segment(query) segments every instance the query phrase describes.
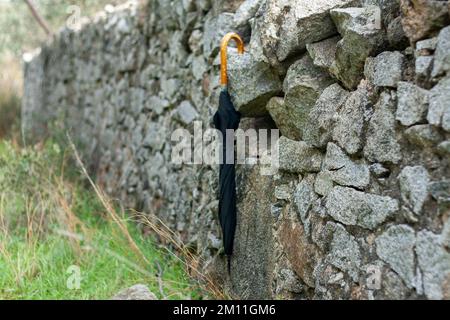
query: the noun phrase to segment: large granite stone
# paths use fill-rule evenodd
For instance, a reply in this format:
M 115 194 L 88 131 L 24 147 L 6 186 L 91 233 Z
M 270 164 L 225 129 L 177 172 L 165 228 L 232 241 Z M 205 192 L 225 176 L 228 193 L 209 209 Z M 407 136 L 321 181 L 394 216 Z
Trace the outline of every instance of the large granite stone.
M 416 250 L 418 265 L 423 274 L 423 286 L 424 292 L 428 299 L 450 299 L 450 294 L 448 286 L 448 280 L 450 276 L 450 253 L 443 247 L 442 238 L 438 235 L 427 230 L 423 230 L 417 233 Z
M 294 119 L 290 115 L 287 111 L 285 104 L 284 99 L 280 97 L 274 97 L 269 100 L 266 106 L 266 108 L 272 118 L 283 136 L 293 140 L 300 140 L 300 131 L 297 127 Z
M 409 39 L 413 42 L 423 39 L 433 34 L 448 23 L 450 19 L 449 18 L 447 6 L 447 1 L 423 0 L 417 0 L 413 1 L 407 0 L 400 0 L 402 15 L 402 22 L 404 30 Z
M 398 201 L 389 197 L 376 195 L 357 191 L 351 188 L 337 186 L 327 195 L 326 205 L 327 211 L 330 216 L 336 220 L 346 225 L 352 226 L 356 225 L 368 229 L 373 230 L 391 216 L 398 211 L 399 208 Z
M 437 39 L 437 44 L 434 58 L 434 62 L 433 66 L 432 75 L 434 77 L 438 76 L 450 71 L 450 25 L 440 31 L 439 35 Z
M 331 248 L 329 253 L 326 258 L 326 261 L 330 263 L 337 268 L 347 273 L 355 282 L 359 280 L 359 271 L 361 263 L 361 254 L 359 245 L 354 236 L 353 236 L 340 224 L 335 224 L 330 246 Z
M 437 126 L 442 126 L 446 131 L 450 131 L 450 107 L 449 103 L 450 99 L 450 76 L 441 80 L 436 86 L 431 89 L 429 99 L 429 108 L 427 116 L 427 119 L 430 124 Z
M 422 125 L 415 125 L 405 130 L 404 134 L 408 141 L 416 146 L 423 148 L 430 148 L 437 145 L 441 141 L 444 139 L 438 128 L 434 126 L 427 124 Z
M 366 112 L 366 110 L 371 108 L 369 98 L 368 99 L 369 94 L 367 89 L 363 87 L 359 87 L 357 90 L 352 92 L 338 113 L 335 121 L 335 125 L 333 128 L 333 140 L 349 154 L 355 154 L 362 148 L 363 144 L 362 136 L 365 126 L 364 119 Z
M 279 236 L 280 242 L 283 248 L 283 251 L 286 255 L 288 260 L 297 276 L 305 282 L 308 287 L 313 288 L 315 287 L 315 283 L 313 275 L 313 271 L 318 259 L 318 254 L 315 247 L 308 239 L 305 233 L 304 228 L 301 223 L 292 220 L 286 219 L 280 226 Z
M 368 186 L 370 181 L 370 172 L 369 167 L 365 164 L 354 163 L 338 146 L 330 142 L 327 147 L 327 152 L 323 164 L 323 169 L 328 171 L 332 180 L 336 183 L 342 186 L 347 186 L 362 189 Z
M 250 53 L 238 54 L 234 51 L 230 50 L 228 65 L 229 89 L 230 94 L 234 103 L 235 108 L 245 117 L 250 117 L 261 116 L 267 114 L 266 105 L 269 99 L 281 91 L 281 82 L 275 71 L 265 62 L 257 59 Z
M 337 44 L 342 38 L 339 36 L 335 36 L 315 43 L 307 44 L 306 47 L 309 54 L 313 60 L 314 65 L 325 69 L 329 69 L 333 63 L 335 59 Z
M 286 94 L 285 99 L 285 107 L 287 112 L 293 123 L 302 136 L 309 119 L 309 114 L 322 92 L 326 88 L 334 82 L 328 74 L 320 68 L 314 65 L 312 60 L 308 55 L 304 55 L 301 59 L 294 63 L 289 69 L 283 84 L 283 90 Z
M 314 148 L 303 141 L 294 141 L 281 136 L 278 142 L 279 156 L 279 169 L 293 173 L 312 172 L 316 172 L 320 171 L 323 156 L 319 150 Z
M 415 214 L 420 214 L 422 211 L 422 207 L 428 196 L 428 184 L 430 180 L 429 175 L 427 171 L 424 167 L 420 166 L 413 166 L 415 167 L 406 166 L 401 172 L 398 178 L 400 184 L 400 188 L 403 201 L 412 209 Z
M 377 237 L 375 241 L 376 245 L 376 251 L 378 256 L 390 265 L 393 270 L 402 278 L 406 285 L 410 288 L 414 287 L 415 281 L 415 259 L 414 250 L 416 238 L 414 229 L 406 225 L 396 225 L 388 228 L 384 233 Z
M 309 113 L 309 119 L 305 125 L 305 128 L 303 132 L 303 140 L 316 147 L 325 147 L 328 142 L 332 140 L 333 128 L 335 127 L 335 123 L 338 116 L 338 112 L 344 104 L 350 95 L 350 93 L 345 90 L 338 84 L 333 84 L 324 90 Z
M 229 32 L 234 31 L 234 14 L 225 12 L 218 15 L 217 16 L 211 15 L 206 19 L 204 28 L 203 41 L 203 52 L 204 56 L 208 59 L 217 55 L 219 51 L 220 47 L 220 42 L 224 35 Z
M 227 287 L 232 294 L 247 299 L 268 299 L 272 296 L 271 289 L 271 279 L 269 275 L 273 269 L 274 256 L 273 255 L 275 243 L 273 228 L 275 218 L 270 211 L 275 184 L 272 176 L 260 176 L 261 166 L 254 166 L 248 169 L 243 166 L 237 166 L 237 192 L 239 199 L 237 204 L 238 216 L 233 255 L 231 259 L 231 276 L 227 283 Z M 220 257 L 221 264 L 220 275 L 227 275 L 226 257 Z M 210 224 L 217 224 L 214 220 Z
M 397 90 L 398 101 L 396 115 L 396 120 L 400 121 L 401 124 L 405 126 L 410 126 L 417 123 L 424 122 L 426 118 L 426 116 L 428 109 L 428 98 L 429 92 L 411 83 L 407 82 L 398 82 L 398 92 Z
M 398 163 L 402 157 L 400 144 L 398 142 L 396 137 L 394 112 L 395 110 L 395 103 L 389 93 L 384 92 L 381 96 L 379 101 L 375 107 L 375 110 L 370 121 L 367 136 L 367 141 L 364 150 L 364 155 L 372 162 L 382 162 Z
M 402 76 L 405 62 L 405 58 L 403 54 L 397 51 L 392 52 L 386 51 L 373 58 L 369 57 L 366 61 L 365 68 L 365 76 L 373 85 L 381 87 L 397 87 L 397 83 L 402 80 Z
M 277 63 L 285 60 L 289 57 L 304 50 L 307 44 L 319 41 L 327 38 L 336 34 L 336 28 L 331 19 L 329 13 L 331 9 L 351 6 L 356 4 L 360 1 L 350 0 L 318 0 L 314 1 L 302 0 L 269 0 L 266 5 L 266 9 L 263 19 L 262 41 L 266 54 L 273 63 Z
M 381 21 L 377 18 L 380 14 L 380 9 L 376 6 L 368 6 L 363 8 L 356 8 L 336 9 L 331 11 L 331 15 L 343 39 L 338 42 L 336 51 L 335 60 L 330 69 L 331 73 L 345 85 L 348 89 L 352 89 L 356 88 L 363 76 L 364 65 L 367 57 L 374 55 L 378 52 L 385 41 L 386 41 L 384 32 L 381 28 Z M 379 24 L 375 23 L 379 20 Z
M 314 191 L 314 181 L 308 176 L 299 183 L 296 188 L 294 195 L 294 202 L 296 206 L 299 217 L 304 227 L 306 235 L 310 236 L 310 223 L 309 214 L 312 207 L 317 198 L 317 196 Z
M 193 122 L 199 115 L 197 111 L 189 101 L 185 100 L 177 107 L 176 112 L 176 116 L 183 124 L 187 125 Z

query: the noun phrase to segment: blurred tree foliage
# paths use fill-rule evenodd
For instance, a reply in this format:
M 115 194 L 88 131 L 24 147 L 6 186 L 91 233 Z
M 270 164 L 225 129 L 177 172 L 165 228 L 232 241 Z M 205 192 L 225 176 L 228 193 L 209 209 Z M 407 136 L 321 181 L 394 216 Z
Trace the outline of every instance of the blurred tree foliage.
M 0 60 L 6 55 L 13 55 L 19 57 L 24 51 L 28 51 L 39 46 L 46 39 L 46 35 L 34 19 L 31 14 L 27 6 L 23 0 L 0 0 Z M 49 24 L 53 32 L 57 32 L 59 28 L 65 25 L 71 16 L 79 12 L 83 16 L 91 16 L 96 12 L 102 10 L 106 5 L 110 4 L 114 5 L 125 2 L 124 0 L 32 0 L 39 12 Z
M 0 139 L 7 137 L 13 139 L 19 135 L 20 111 L 23 82 L 22 67 L 22 56 L 24 52 L 28 52 L 38 47 L 47 39 L 47 35 L 34 18 L 24 0 L 0 0 Z M 101 10 L 108 4 L 115 5 L 125 2 L 125 0 L 32 0 L 40 14 L 47 22 L 53 33 L 57 33 L 59 29 L 76 18 L 89 17 Z

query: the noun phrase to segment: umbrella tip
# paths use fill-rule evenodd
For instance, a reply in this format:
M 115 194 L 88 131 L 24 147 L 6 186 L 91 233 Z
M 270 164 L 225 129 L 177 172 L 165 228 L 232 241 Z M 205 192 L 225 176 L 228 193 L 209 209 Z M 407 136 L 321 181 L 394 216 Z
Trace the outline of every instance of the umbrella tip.
M 228 275 L 231 275 L 231 255 L 227 255 L 227 267 Z

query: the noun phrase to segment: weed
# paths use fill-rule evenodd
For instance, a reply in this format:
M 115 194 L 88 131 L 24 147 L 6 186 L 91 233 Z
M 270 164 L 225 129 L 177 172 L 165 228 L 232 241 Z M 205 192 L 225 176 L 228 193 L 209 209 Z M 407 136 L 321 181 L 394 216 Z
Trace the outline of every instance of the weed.
M 47 142 L 39 147 L 21 148 L 9 142 L 1 142 L 0 150 L 0 299 L 108 299 L 120 290 L 138 283 L 146 284 L 160 299 L 200 299 L 207 293 L 187 274 L 184 259 L 157 246 L 153 237 L 144 235 L 128 213 L 116 209 L 109 198 L 91 181 L 94 192 L 85 189 L 84 176 L 68 172 L 68 153 L 52 142 Z M 71 270 L 80 270 L 79 288 L 70 285 L 72 275 Z

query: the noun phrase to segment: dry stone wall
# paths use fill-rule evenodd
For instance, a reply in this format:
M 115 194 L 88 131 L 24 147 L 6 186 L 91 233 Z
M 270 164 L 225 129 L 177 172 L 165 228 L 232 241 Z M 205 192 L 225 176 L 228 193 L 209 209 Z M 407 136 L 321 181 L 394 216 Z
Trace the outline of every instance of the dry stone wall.
M 236 298 L 359 299 L 450 298 L 450 29 L 449 2 L 421 0 L 233 0 L 149 0 L 130 3 L 98 15 L 75 30 L 65 29 L 26 63 L 23 114 L 23 130 L 28 141 L 68 130 L 82 151 L 85 161 L 101 186 L 128 207 L 156 214 L 177 232 L 185 242 L 203 258 L 203 269 Z M 239 32 L 246 41 L 246 52 L 241 57 L 234 48 L 229 49 L 230 92 L 237 108 L 243 115 L 242 128 L 267 129 L 278 128 L 282 135 L 277 144 L 279 151 L 279 169 L 272 175 L 261 175 L 260 165 L 239 165 L 237 170 L 238 224 L 230 276 L 226 271 L 225 258 L 220 254 L 221 238 L 217 215 L 218 165 L 173 164 L 171 134 L 175 129 L 184 128 L 193 131 L 196 121 L 201 121 L 203 129 L 209 128 L 218 103 L 219 85 L 219 45 L 221 37 L 229 31 Z

